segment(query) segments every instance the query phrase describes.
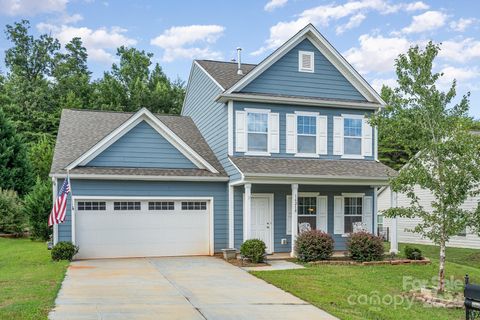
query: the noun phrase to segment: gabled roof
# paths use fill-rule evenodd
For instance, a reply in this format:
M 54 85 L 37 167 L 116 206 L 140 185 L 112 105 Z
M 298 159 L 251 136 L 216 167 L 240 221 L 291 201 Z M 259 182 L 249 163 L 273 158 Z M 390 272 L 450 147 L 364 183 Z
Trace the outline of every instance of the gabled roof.
M 236 62 L 227 62 L 208 60 L 195 60 L 222 88 L 223 90 L 227 90 L 236 83 L 253 69 L 257 64 L 250 64 L 242 63 L 241 68 L 243 72 L 243 75 L 237 75 L 238 66 Z
M 98 174 L 118 174 L 124 169 L 131 175 L 137 169 L 138 175 L 145 174 L 166 175 L 226 177 L 223 168 L 195 125 L 190 117 L 166 115 L 154 115 L 145 111 L 133 113 L 75 110 L 64 109 L 62 113 L 51 170 L 51 174 L 65 174 L 67 167 L 71 167 L 71 173 L 88 173 L 93 174 L 98 171 Z M 205 164 L 204 168 L 194 169 L 169 169 L 136 168 L 110 168 L 104 167 L 100 168 L 86 167 L 81 166 L 85 160 L 85 155 L 101 144 L 101 142 L 116 132 L 119 128 L 138 117 L 147 115 L 165 126 L 165 130 L 171 132 L 180 142 L 185 144 L 184 148 L 192 151 L 189 155 L 197 158 L 199 164 Z

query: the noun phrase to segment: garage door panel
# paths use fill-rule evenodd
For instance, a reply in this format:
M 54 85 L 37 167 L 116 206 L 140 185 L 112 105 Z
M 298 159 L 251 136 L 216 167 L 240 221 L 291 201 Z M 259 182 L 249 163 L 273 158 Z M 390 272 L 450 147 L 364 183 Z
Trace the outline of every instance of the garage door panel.
M 210 254 L 210 218 L 209 203 L 207 203 L 207 210 L 181 210 L 180 203 L 176 203 L 175 210 L 157 210 L 148 211 L 148 202 L 143 202 L 141 211 L 114 211 L 111 203 L 107 205 L 107 211 L 77 211 L 75 223 L 76 227 L 76 243 L 80 248 L 77 258 L 137 257 L 144 256 L 206 255 Z

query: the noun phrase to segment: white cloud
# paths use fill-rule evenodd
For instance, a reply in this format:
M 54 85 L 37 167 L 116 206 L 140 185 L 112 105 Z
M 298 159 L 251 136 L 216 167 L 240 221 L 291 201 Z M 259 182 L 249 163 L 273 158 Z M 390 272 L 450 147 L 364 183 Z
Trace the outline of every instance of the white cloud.
M 467 67 L 463 68 L 446 65 L 439 71 L 443 73 L 443 76 L 439 79 L 438 83 L 440 90 L 448 90 L 450 87 L 454 79 L 457 80 L 457 86 L 458 86 L 475 90 L 476 86 L 475 83 L 471 83 L 470 80 L 478 78 L 480 75 L 480 70 L 476 67 L 471 68 Z
M 412 11 L 425 10 L 429 9 L 429 5 L 428 5 L 421 1 L 417 1 L 419 2 L 410 3 L 405 5 L 405 10 L 408 11 Z
M 409 26 L 402 29 L 402 32 L 407 33 L 417 33 L 434 30 L 444 26 L 448 17 L 447 15 L 439 11 L 428 11 L 424 13 L 413 17 L 412 23 Z
M 454 61 L 464 63 L 474 59 L 480 59 L 480 41 L 472 38 L 467 38 L 460 40 L 455 40 L 455 39 L 442 42 L 441 49 L 439 54 L 439 58 L 446 60 Z
M 43 13 L 61 12 L 65 11 L 66 5 L 69 0 L 0 0 L 0 14 L 11 16 L 23 15 L 24 16 L 32 16 Z
M 217 25 L 192 25 L 188 26 L 182 26 L 172 27 L 166 30 L 160 35 L 150 41 L 150 43 L 163 49 L 164 53 L 162 59 L 167 62 L 170 62 L 178 58 L 189 58 L 187 59 L 197 58 L 218 59 L 222 56 L 221 52 L 212 50 L 209 45 L 213 44 L 222 36 L 225 29 L 223 26 Z
M 461 18 L 457 21 L 452 21 L 450 24 L 450 28 L 454 30 L 454 31 L 461 32 L 465 31 L 468 27 L 474 23 L 476 23 L 478 20 L 474 18 Z
M 359 26 L 363 21 L 366 17 L 364 14 L 360 13 L 351 17 L 347 23 L 343 25 L 338 26 L 336 29 L 336 34 L 341 34 L 348 30 Z
M 264 10 L 270 12 L 278 8 L 285 6 L 288 1 L 289 0 L 271 0 L 264 6 Z
M 250 54 L 254 55 L 258 55 L 263 53 L 270 49 L 277 48 L 297 32 L 309 23 L 327 27 L 331 22 L 361 14 L 366 15 L 367 12 L 374 11 L 383 14 L 389 14 L 397 12 L 401 10 L 413 10 L 413 8 L 419 8 L 427 6 L 423 2 L 407 3 L 401 3 L 393 4 L 386 0 L 356 0 L 350 1 L 338 5 L 334 4 L 322 5 L 305 10 L 298 15 L 296 19 L 289 21 L 281 21 L 271 27 L 269 38 L 265 41 L 265 45 Z M 355 18 L 350 26 L 355 27 Z M 356 22 L 360 19 L 358 15 Z M 343 27 L 339 26 L 341 32 Z
M 344 53 L 345 58 L 360 72 L 365 74 L 373 72 L 390 72 L 394 70 L 394 61 L 400 53 L 403 53 L 407 51 L 411 44 L 405 37 L 384 37 L 380 35 L 377 36 L 364 34 L 359 37 L 360 46 L 351 48 Z
M 45 23 L 41 23 L 36 26 L 40 32 L 51 32 L 63 44 L 68 43 L 73 37 L 80 37 L 91 59 L 101 62 L 110 63 L 115 60 L 114 54 L 111 53 L 118 47 L 123 45 L 128 46 L 134 45 L 138 42 L 136 40 L 128 37 L 124 34 L 127 30 L 119 27 L 92 29 L 85 27 L 76 27 L 65 25 L 61 25 L 59 26 Z
M 398 84 L 395 78 L 384 78 L 386 79 L 381 78 L 377 78 L 370 81 L 371 86 L 380 94 L 382 89 L 383 85 L 385 85 L 391 88 L 394 88 L 398 86 Z
M 64 24 L 74 24 L 82 20 L 83 20 L 83 16 L 79 14 L 75 14 L 71 15 L 66 14 L 61 18 L 61 22 Z

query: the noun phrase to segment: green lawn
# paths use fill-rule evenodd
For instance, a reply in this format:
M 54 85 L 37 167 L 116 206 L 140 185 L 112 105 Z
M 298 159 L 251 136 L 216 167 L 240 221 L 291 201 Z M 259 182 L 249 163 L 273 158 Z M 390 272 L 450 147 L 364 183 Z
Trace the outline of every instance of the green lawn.
M 8 239 L 0 238 L 0 319 L 46 319 L 49 311 L 53 307 L 55 298 L 65 274 L 68 262 L 64 261 L 60 262 L 51 262 L 50 253 L 46 248 L 46 244 L 42 242 L 35 242 L 28 239 Z
M 404 279 L 413 279 L 424 280 L 432 284 L 432 277 L 437 275 L 438 267 L 437 259 L 438 255 L 438 248 L 431 246 L 418 245 L 427 257 L 432 258 L 432 264 L 424 266 L 420 265 L 380 266 L 335 266 L 331 265 L 309 266 L 305 269 L 274 271 L 252 272 L 256 276 L 285 290 L 321 308 L 342 319 L 423 319 L 427 320 L 436 319 L 465 319 L 464 310 L 450 310 L 427 307 L 420 303 L 411 303 L 405 300 L 401 304 L 402 293 L 409 290 L 403 290 Z M 456 279 L 463 281 L 464 274 L 469 273 L 473 282 L 480 283 L 480 271 L 479 267 L 480 255 L 480 250 L 448 248 L 447 253 L 447 278 L 452 276 Z M 364 298 L 374 298 L 378 296 L 383 299 L 385 303 L 367 303 Z M 390 304 L 390 296 L 398 301 L 398 305 Z M 460 285 L 457 290 L 464 290 Z M 400 251 L 405 246 L 400 245 Z

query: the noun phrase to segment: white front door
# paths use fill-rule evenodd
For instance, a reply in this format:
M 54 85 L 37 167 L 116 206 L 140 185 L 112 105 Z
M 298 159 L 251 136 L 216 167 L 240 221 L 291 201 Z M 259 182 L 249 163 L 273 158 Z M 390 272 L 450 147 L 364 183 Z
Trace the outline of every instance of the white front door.
M 251 239 L 259 239 L 263 241 L 266 245 L 266 249 L 267 253 L 273 252 L 273 194 L 252 194 L 251 201 Z

